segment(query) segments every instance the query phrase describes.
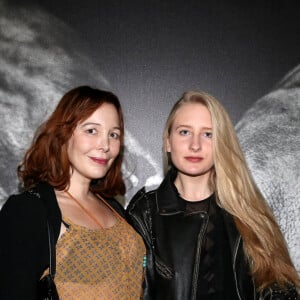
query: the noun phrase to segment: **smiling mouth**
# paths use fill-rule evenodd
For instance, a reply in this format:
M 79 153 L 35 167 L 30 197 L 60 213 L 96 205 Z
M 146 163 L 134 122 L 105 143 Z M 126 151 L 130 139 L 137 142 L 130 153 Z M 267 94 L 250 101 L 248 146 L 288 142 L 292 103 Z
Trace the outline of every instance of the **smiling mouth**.
M 203 158 L 201 157 L 193 157 L 189 156 L 184 158 L 186 159 L 186 160 L 190 162 L 199 162 L 203 160 Z
M 108 159 L 103 159 L 94 157 L 90 157 L 91 160 L 98 164 L 103 165 L 107 165 L 108 161 Z

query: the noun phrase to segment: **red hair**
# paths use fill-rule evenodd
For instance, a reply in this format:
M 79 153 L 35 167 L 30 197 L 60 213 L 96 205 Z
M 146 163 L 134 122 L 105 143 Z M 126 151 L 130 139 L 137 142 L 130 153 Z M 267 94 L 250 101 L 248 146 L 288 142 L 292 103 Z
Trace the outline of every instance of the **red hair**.
M 121 146 L 119 154 L 105 177 L 98 180 L 93 180 L 91 184 L 91 190 L 106 197 L 111 197 L 125 194 L 125 186 L 121 172 L 121 166 L 123 157 L 124 137 L 124 123 L 122 110 L 119 100 L 116 95 L 110 92 L 92 88 L 87 86 L 81 86 L 68 91 L 62 98 L 54 111 L 47 121 L 40 126 L 37 130 L 31 146 L 27 151 L 22 162 L 18 167 L 18 175 L 23 184 L 26 189 L 30 188 L 40 182 L 47 182 L 55 188 L 59 190 L 63 190 L 67 188 L 70 182 L 70 168 L 72 168 L 67 153 L 67 143 L 72 135 L 74 130 L 78 123 L 86 119 L 104 103 L 112 104 L 116 108 L 119 118 L 121 132 L 120 139 Z

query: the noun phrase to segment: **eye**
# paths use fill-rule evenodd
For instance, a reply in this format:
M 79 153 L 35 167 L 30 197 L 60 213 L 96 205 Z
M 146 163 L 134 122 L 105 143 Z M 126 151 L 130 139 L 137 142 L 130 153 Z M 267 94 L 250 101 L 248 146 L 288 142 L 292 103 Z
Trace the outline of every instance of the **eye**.
M 97 130 L 94 128 L 89 128 L 88 130 L 87 128 L 85 132 L 88 134 L 93 135 L 97 134 Z
M 185 136 L 189 135 L 190 133 L 190 131 L 186 129 L 182 129 L 184 130 L 180 130 L 179 133 L 180 135 Z
M 119 139 L 120 138 L 120 134 L 116 132 L 112 132 L 111 134 L 110 132 L 110 137 L 114 139 Z
M 212 138 L 212 132 L 204 132 L 203 136 L 204 135 L 205 136 L 203 137 Z

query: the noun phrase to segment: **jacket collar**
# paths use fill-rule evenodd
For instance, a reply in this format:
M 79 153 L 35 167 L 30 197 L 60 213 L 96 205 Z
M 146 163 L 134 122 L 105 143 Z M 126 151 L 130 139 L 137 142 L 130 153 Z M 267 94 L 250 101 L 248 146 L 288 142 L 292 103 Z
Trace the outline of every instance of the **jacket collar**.
M 174 184 L 175 178 L 176 180 L 177 170 L 173 167 L 171 167 L 171 168 L 167 173 L 163 181 L 159 187 L 158 186 L 156 197 L 156 201 L 157 209 L 160 215 L 170 215 L 182 213 L 184 212 L 184 204 L 180 199 L 178 192 Z
M 165 176 L 165 178 L 157 190 L 156 197 L 156 204 L 159 215 L 173 215 L 183 213 L 185 212 L 185 206 L 184 201 L 182 201 L 179 194 L 174 182 L 176 178 L 177 174 L 177 170 L 172 166 Z
M 174 184 L 177 174 L 177 170 L 173 167 L 171 167 L 160 186 L 158 187 L 156 195 L 156 204 L 159 215 L 170 215 L 183 213 L 185 209 L 183 200 L 181 201 L 177 190 Z M 229 240 L 232 250 L 236 247 L 237 239 L 239 237 L 239 233 L 236 227 L 233 217 L 227 212 L 223 209 L 221 209 L 227 231 L 229 234 Z
M 184 201 L 182 201 L 179 194 L 174 182 L 176 178 L 177 174 L 177 170 L 172 166 L 165 176 L 165 178 L 157 190 L 156 197 L 156 203 L 157 209 L 160 215 L 170 215 L 184 213 L 185 211 L 185 206 Z

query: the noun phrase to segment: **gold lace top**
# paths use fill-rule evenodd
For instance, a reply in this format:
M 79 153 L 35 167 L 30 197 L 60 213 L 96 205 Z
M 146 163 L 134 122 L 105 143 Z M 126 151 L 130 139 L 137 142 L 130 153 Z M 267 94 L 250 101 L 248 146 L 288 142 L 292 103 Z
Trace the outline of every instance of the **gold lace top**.
M 114 226 L 109 228 L 101 229 L 91 229 L 81 226 L 75 224 L 67 218 L 63 218 L 66 223 L 70 225 L 69 228 L 58 241 L 56 247 L 56 272 L 55 281 L 59 295 L 61 300 L 67 299 L 74 300 L 78 299 L 82 300 L 87 299 L 132 300 L 140 299 L 142 292 L 143 268 L 143 260 L 145 253 L 145 248 L 142 239 L 126 221 L 119 217 Z

